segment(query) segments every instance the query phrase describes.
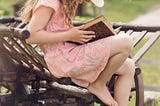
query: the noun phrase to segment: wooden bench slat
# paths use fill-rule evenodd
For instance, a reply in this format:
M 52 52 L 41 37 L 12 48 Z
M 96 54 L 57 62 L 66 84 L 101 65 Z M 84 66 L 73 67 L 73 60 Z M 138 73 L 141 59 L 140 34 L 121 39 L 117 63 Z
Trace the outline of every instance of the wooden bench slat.
M 160 36 L 160 31 L 158 31 L 153 35 L 152 36 L 143 46 L 136 54 L 137 55 L 133 56 L 133 60 L 134 60 L 136 64 L 142 57 L 149 49 L 156 41 L 156 39 L 157 41 Z
M 83 88 L 70 85 L 64 85 L 60 84 L 57 82 L 52 82 L 50 85 L 50 86 L 59 91 L 64 93 L 65 94 L 70 95 L 74 96 L 73 95 L 87 100 L 90 101 L 92 101 L 94 99 L 92 94 L 89 93 L 87 89 Z
M 126 34 L 130 35 L 135 31 L 133 30 L 128 30 L 126 33 Z
M 133 24 L 135 25 L 119 22 L 120 23 L 116 22 L 117 23 L 112 22 L 111 24 L 112 24 L 114 28 L 121 27 L 123 27 L 120 29 L 126 31 L 131 29 L 135 31 L 140 31 L 147 30 L 149 32 L 153 32 L 160 31 L 160 26 L 155 26 L 141 25 L 137 25 Z
M 91 93 L 90 94 L 86 88 L 79 87 L 72 85 L 67 85 L 61 84 L 57 82 L 52 82 L 48 83 L 45 81 L 41 81 L 40 84 L 41 87 L 44 88 L 52 89 L 56 91 L 57 92 L 62 93 L 60 94 L 65 94 L 69 96 L 75 96 L 79 98 L 82 98 L 88 101 L 93 101 L 94 97 Z
M 134 47 L 140 42 L 138 41 L 141 41 L 147 33 L 147 31 L 143 31 L 139 34 L 138 34 L 134 41 L 134 45 L 133 43 Z
M 6 49 L 8 52 L 6 52 L 11 57 L 14 59 L 17 60 L 17 62 L 21 64 L 21 60 L 20 59 L 21 59 L 27 63 L 29 62 L 24 59 L 22 54 L 19 54 L 19 57 L 18 58 L 16 54 L 18 53 L 7 41 L 1 38 L 0 36 L 0 42 L 2 42 L 3 44 L 5 44 L 3 45 Z M 31 65 L 30 67 L 32 67 Z M 4 45 L 5 45 L 5 46 Z M 29 65 L 30 65 L 30 64 Z

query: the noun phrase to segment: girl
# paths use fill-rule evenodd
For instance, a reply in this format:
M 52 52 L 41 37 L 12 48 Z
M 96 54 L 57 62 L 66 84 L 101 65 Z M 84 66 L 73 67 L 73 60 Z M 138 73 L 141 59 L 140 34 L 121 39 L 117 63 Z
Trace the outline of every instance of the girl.
M 131 38 L 127 35 L 119 36 L 113 36 L 109 37 L 89 43 L 85 44 L 84 43 L 90 40 L 95 37 L 94 32 L 90 31 L 83 31 L 84 25 L 76 27 L 72 26 L 72 20 L 74 17 L 76 9 L 79 3 L 81 3 L 85 0 L 28 0 L 22 12 L 22 19 L 25 24 L 29 22 L 28 29 L 31 35 L 26 41 L 28 43 L 34 43 L 38 44 L 44 53 L 44 57 L 50 71 L 55 77 L 59 78 L 66 77 L 70 77 L 74 83 L 83 87 L 87 88 L 89 92 L 93 93 L 95 95 L 107 105 L 112 106 L 127 106 L 129 96 L 131 87 L 131 80 L 133 79 L 135 67 L 134 66 L 134 62 L 130 59 L 128 57 L 132 50 L 133 42 Z M 113 74 L 118 74 L 119 76 L 115 84 L 115 92 L 114 97 L 111 96 L 106 85 L 107 82 Z M 65 42 L 67 41 L 78 42 L 84 45 L 78 45 L 71 43 Z M 102 6 L 103 4 L 103 0 L 99 0 L 97 1 L 102 2 L 95 5 Z M 97 0 L 86 0 L 86 1 L 96 3 Z M 87 36 L 89 34 L 92 36 Z

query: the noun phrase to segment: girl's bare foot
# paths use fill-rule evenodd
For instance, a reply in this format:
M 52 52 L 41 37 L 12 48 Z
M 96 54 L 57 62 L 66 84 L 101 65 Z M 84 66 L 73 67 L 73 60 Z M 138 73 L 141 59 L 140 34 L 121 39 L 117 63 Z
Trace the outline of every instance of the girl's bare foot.
M 115 101 L 108 90 L 109 89 L 105 86 L 101 87 L 103 86 L 97 86 L 99 85 L 95 86 L 97 85 L 93 83 L 91 83 L 87 88 L 89 92 L 97 96 L 101 101 L 107 105 L 112 106 L 118 106 L 117 102 Z

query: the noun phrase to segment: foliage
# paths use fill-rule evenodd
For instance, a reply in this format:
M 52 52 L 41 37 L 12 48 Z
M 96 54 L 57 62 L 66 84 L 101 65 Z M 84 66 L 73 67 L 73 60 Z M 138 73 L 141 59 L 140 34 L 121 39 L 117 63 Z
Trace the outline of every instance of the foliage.
M 14 15 L 12 14 L 13 12 L 12 8 L 13 4 L 18 0 L 0 0 L 0 16 L 10 16 Z M 8 7 L 9 7 L 9 8 L 8 9 Z
M 158 98 L 156 102 L 155 106 L 160 106 L 160 98 Z
M 0 9 L 0 16 L 6 16 L 10 14 L 8 10 L 4 9 Z

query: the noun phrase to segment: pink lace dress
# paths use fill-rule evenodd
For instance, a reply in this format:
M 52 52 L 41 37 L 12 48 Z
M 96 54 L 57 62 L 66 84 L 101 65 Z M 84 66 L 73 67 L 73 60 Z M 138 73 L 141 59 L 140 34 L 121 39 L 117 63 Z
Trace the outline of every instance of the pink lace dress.
M 85 44 L 83 45 L 76 45 L 71 43 L 63 42 L 48 44 L 43 45 L 44 51 L 44 57 L 48 67 L 50 71 L 54 76 L 58 78 L 65 77 L 70 77 L 75 84 L 82 86 L 87 88 L 88 84 L 93 82 L 97 79 L 100 74 L 104 69 L 108 61 L 111 45 L 111 38 L 113 37 L 108 37 L 94 42 Z M 51 18 L 46 27 L 46 31 L 52 32 L 65 31 L 69 28 L 68 27 L 65 23 L 65 17 L 61 10 L 59 0 L 38 0 L 37 4 L 35 6 L 33 13 L 39 8 L 42 6 L 45 6 L 53 9 L 55 11 L 54 12 Z

